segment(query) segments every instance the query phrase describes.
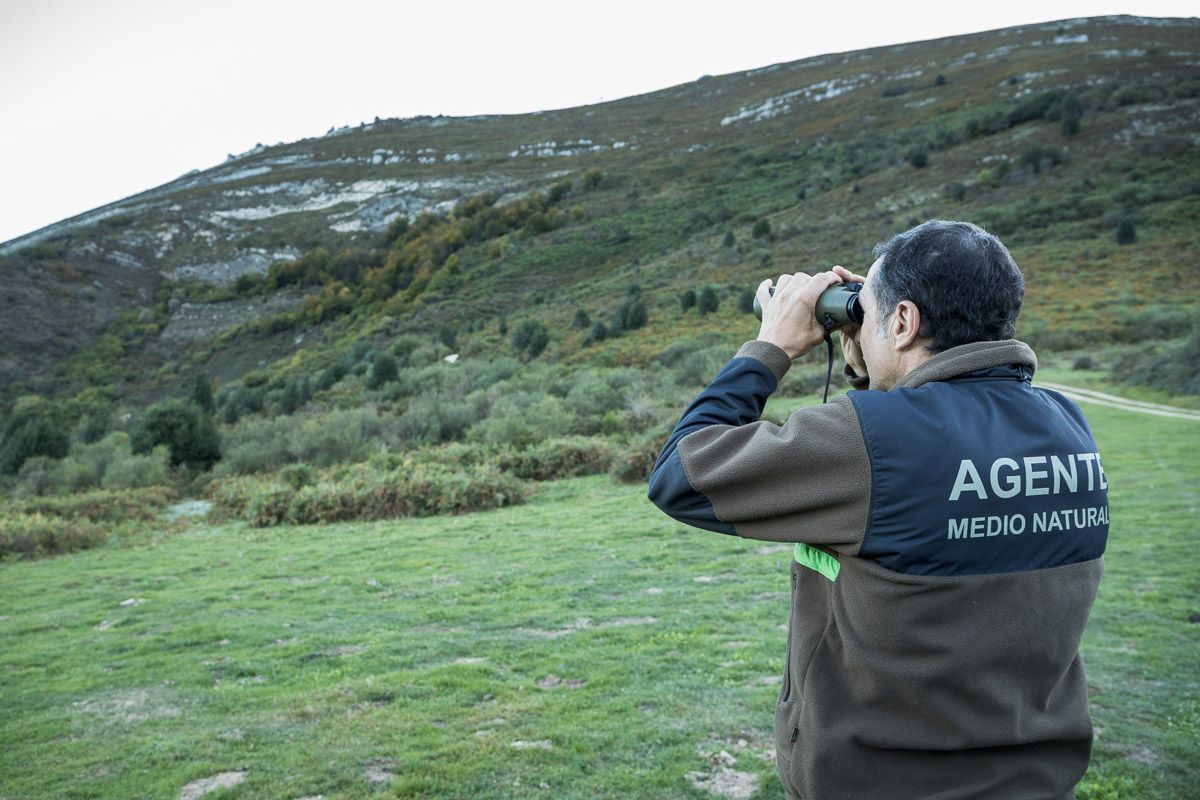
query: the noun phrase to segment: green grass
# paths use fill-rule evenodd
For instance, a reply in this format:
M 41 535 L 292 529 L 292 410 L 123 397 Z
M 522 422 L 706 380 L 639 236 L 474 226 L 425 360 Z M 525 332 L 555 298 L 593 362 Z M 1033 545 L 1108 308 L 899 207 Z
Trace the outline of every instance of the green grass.
M 175 797 L 190 780 L 241 769 L 246 781 L 221 797 L 706 797 L 684 775 L 711 770 L 709 758 L 724 749 L 738 759 L 734 769 L 759 776 L 758 798 L 782 795 L 770 753 L 772 712 L 784 656 L 788 549 L 711 534 L 676 524 L 648 504 L 642 486 L 622 486 L 600 476 L 542 484 L 526 506 L 458 517 L 261 530 L 197 525 L 137 547 L 105 547 L 59 559 L 0 565 L 0 798 Z M 1200 424 L 1094 407 L 1086 409 L 1105 457 L 1114 520 L 1101 590 L 1083 645 L 1098 740 L 1080 798 L 1181 798 L 1200 789 L 1200 701 L 1195 665 L 1200 626 L 1186 619 L 1200 610 L 1194 552 Z M 549 742 L 551 749 L 514 749 L 514 741 Z M 551 674 L 565 683 L 540 688 Z

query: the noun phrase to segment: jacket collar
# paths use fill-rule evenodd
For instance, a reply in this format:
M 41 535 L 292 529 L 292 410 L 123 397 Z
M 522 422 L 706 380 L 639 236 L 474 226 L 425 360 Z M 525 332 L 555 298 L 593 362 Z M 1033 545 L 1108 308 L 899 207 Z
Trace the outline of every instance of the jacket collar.
M 1015 339 L 998 341 L 976 342 L 958 346 L 936 354 L 899 380 L 894 388 L 911 388 L 935 381 L 944 381 L 970 373 L 994 370 L 1012 365 L 1011 369 L 999 371 L 994 377 L 1031 378 L 1037 366 L 1036 356 L 1029 346 Z

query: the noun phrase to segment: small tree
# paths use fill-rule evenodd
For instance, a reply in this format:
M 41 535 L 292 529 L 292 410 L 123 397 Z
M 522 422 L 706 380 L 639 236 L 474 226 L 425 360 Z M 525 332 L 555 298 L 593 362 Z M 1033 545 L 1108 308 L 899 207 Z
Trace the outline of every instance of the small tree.
M 736 238 L 734 232 L 730 229 L 724 236 L 722 243 L 723 247 L 728 248 L 734 247 L 736 243 Z
M 528 347 L 528 353 L 531 358 L 536 358 L 543 352 L 548 345 L 549 341 L 549 332 L 547 327 L 543 324 L 539 323 L 539 327 L 533 334 Z
M 69 448 L 69 436 L 53 419 L 45 415 L 39 415 L 24 420 L 10 427 L 0 448 L 0 473 L 15 474 L 26 460 L 38 456 L 45 456 L 51 458 L 61 458 L 67 455 Z
M 543 352 L 549 341 L 549 331 L 545 324 L 535 319 L 529 319 L 522 322 L 517 328 L 512 337 L 512 344 L 517 352 L 528 352 L 531 358 L 535 358 Z
M 572 181 L 568 178 L 564 178 L 551 185 L 547 193 L 546 201 L 550 204 L 556 204 L 572 190 Z
M 198 372 L 195 376 L 192 395 L 192 401 L 203 410 L 208 413 L 213 413 L 214 409 L 214 404 L 210 379 L 203 372 Z
M 280 409 L 283 415 L 289 416 L 295 412 L 300 406 L 300 399 L 299 388 L 297 384 L 294 380 L 288 380 L 280 396 Z
M 680 297 L 681 311 L 685 313 L 691 308 L 695 306 L 697 302 L 697 295 L 694 289 L 689 289 L 683 292 Z
M 642 327 L 646 324 L 648 315 L 645 305 L 639 295 L 631 294 L 619 306 L 614 316 L 614 330 L 631 331 Z
M 608 336 L 608 330 L 606 325 L 600 321 L 596 321 L 593 325 L 586 340 L 586 344 L 589 345 L 604 341 Z
M 710 286 L 705 286 L 699 294 L 698 301 L 699 312 L 702 316 L 717 311 L 719 307 L 719 298 L 714 288 Z
M 367 384 L 367 389 L 378 389 L 398 378 L 398 369 L 396 360 L 390 355 L 386 353 L 378 353 L 374 359 Z
M 1116 230 L 1116 240 L 1119 245 L 1125 245 L 1133 243 L 1136 239 L 1136 227 L 1133 220 L 1127 218 L 1120 221 Z
M 170 452 L 172 466 L 185 464 L 207 470 L 213 463 L 221 458 L 220 439 L 210 416 L 194 405 L 173 401 L 152 405 L 139 419 L 129 437 L 133 454 L 149 454 L 155 446 L 166 445 Z

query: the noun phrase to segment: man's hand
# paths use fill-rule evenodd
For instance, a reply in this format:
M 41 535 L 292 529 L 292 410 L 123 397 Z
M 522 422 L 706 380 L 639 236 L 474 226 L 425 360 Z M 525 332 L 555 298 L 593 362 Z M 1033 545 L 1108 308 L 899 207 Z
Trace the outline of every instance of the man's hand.
M 827 288 L 844 280 L 836 271 L 828 271 L 809 276 L 803 273 L 781 275 L 777 281 L 774 296 L 770 295 L 768 288 L 772 282 L 766 278 L 758 287 L 756 293 L 763 312 L 758 340 L 772 343 L 781 348 L 792 359 L 798 358 L 823 341 L 825 332 L 815 315 L 816 300 Z
M 840 329 L 839 334 L 841 347 L 845 361 L 858 377 L 869 377 L 860 346 L 854 339 L 854 334 Z
M 858 325 L 848 326 L 844 326 L 838 331 L 842 350 L 845 361 L 858 377 L 869 377 L 861 348 L 856 339 Z M 865 282 L 866 278 L 851 272 L 839 266 L 834 266 L 833 271 L 845 282 Z

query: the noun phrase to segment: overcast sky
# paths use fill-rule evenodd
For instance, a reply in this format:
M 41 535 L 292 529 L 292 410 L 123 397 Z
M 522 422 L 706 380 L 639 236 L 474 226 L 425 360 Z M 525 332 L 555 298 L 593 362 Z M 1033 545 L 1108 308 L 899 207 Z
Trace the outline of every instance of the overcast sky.
M 823 54 L 1067 18 L 1122 13 L 1146 16 L 1196 16 L 1196 0 L 1007 0 L 1003 2 L 770 2 L 670 2 L 614 0 L 586 3 L 521 0 L 452 3 L 354 0 L 321 3 L 299 0 L 0 0 L 0 242 L 170 180 L 192 169 L 207 168 L 254 146 L 320 135 L 331 127 L 390 117 L 522 112 L 582 105 L 633 95 L 713 75 Z

